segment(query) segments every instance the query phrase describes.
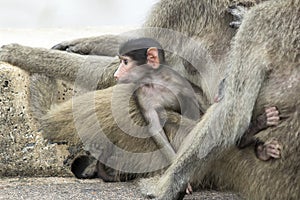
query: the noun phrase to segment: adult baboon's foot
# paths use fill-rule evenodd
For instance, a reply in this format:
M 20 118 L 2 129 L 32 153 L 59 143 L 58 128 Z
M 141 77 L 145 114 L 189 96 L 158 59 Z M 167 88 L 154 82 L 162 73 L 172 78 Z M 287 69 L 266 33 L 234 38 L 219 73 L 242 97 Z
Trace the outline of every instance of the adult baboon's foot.
M 158 191 L 156 191 L 156 187 L 155 186 L 159 180 L 160 176 L 159 175 L 149 178 L 147 178 L 139 180 L 139 187 L 141 191 L 142 195 L 150 199 L 155 198 L 158 196 Z
M 277 159 L 281 158 L 282 144 L 280 144 L 276 138 L 272 138 L 268 140 L 263 144 L 259 144 L 256 148 L 256 153 L 258 158 L 263 161 L 267 161 L 273 158 L 273 159 Z
M 162 177 L 158 176 L 150 178 L 140 180 L 139 185 L 143 196 L 144 196 L 149 199 L 164 200 L 182 200 L 186 194 L 186 188 L 189 186 L 186 183 L 186 187 L 183 187 L 182 190 L 179 190 L 179 188 L 183 184 L 179 184 L 181 183 L 175 181 L 175 182 L 168 180 L 169 177 L 167 177 L 163 175 Z M 175 191 L 180 191 L 182 192 L 177 192 Z

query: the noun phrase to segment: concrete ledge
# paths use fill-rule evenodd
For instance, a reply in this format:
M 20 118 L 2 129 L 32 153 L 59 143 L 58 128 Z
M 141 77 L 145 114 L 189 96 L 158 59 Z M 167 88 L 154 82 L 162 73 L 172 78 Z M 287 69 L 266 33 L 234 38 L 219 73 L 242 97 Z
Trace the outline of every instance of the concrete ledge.
M 49 144 L 48 142 L 44 140 L 41 134 L 38 130 L 38 125 L 30 113 L 29 104 L 29 85 L 30 83 L 29 74 L 18 68 L 5 63 L 0 63 L 0 176 L 71 176 L 72 174 L 67 167 L 63 164 L 69 153 L 66 145 Z

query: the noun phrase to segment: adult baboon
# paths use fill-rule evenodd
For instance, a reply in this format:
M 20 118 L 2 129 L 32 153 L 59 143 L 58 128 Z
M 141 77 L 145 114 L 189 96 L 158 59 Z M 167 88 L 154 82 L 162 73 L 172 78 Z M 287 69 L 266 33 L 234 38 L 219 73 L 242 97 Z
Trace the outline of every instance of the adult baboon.
M 245 18 L 233 43 L 233 48 L 230 54 L 230 69 L 225 84 L 224 99 L 220 102 L 211 106 L 201 120 L 190 133 L 194 139 L 192 144 L 179 153 L 177 158 L 153 187 L 146 186 L 150 191 L 145 193 L 150 197 L 155 197 L 159 199 L 178 199 L 190 180 L 196 178 L 201 180 L 206 176 L 212 176 L 218 185 L 226 185 L 230 188 L 242 192 L 248 199 L 299 199 L 300 195 L 299 153 L 300 113 L 300 101 L 297 94 L 300 94 L 300 26 L 298 22 L 300 15 L 300 0 L 281 0 L 274 2 L 266 2 L 253 9 Z M 279 108 L 282 120 L 280 125 L 262 132 L 261 135 L 277 136 L 287 147 L 283 150 L 283 160 L 270 163 L 264 166 L 248 157 L 242 152 L 231 154 L 231 158 L 223 155 L 233 150 L 224 151 L 241 138 L 241 134 L 247 127 L 252 116 L 257 115 L 265 104 L 276 104 Z M 237 168 L 232 167 L 233 160 L 242 162 Z M 240 155 L 247 157 L 247 159 L 241 159 Z M 212 165 L 219 166 L 217 171 Z

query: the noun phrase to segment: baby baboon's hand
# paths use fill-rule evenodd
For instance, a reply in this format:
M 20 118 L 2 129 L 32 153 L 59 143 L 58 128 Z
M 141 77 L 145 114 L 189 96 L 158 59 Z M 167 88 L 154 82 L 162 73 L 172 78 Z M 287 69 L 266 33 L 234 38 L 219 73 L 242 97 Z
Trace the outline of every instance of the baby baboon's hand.
M 265 111 L 267 119 L 266 125 L 269 126 L 275 126 L 279 124 L 280 117 L 279 116 L 279 112 L 276 107 L 269 107 L 271 108 L 266 108 Z
M 273 158 L 276 159 L 282 158 L 281 157 L 282 145 L 280 144 L 276 138 L 272 138 L 268 140 L 267 140 L 264 144 L 257 146 L 256 153 L 257 151 L 257 156 L 260 160 L 265 161 L 267 161 Z
M 280 120 L 279 113 L 279 112 L 276 107 L 267 107 L 266 106 L 265 111 L 262 115 L 258 116 L 258 117 L 256 121 L 256 125 L 258 130 L 263 130 L 271 126 L 276 126 L 278 125 Z

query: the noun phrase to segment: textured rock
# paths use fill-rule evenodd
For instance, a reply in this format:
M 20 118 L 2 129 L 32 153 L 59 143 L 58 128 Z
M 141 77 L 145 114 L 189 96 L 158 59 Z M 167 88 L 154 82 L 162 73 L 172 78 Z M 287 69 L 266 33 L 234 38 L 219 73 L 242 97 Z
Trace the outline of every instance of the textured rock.
M 66 145 L 50 144 L 42 138 L 41 134 L 38 130 L 38 125 L 30 113 L 29 102 L 29 87 L 30 81 L 28 73 L 18 68 L 5 63 L 0 63 L 0 176 L 68 176 L 72 175 L 67 166 L 63 164 L 69 153 Z

